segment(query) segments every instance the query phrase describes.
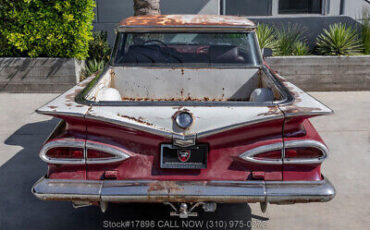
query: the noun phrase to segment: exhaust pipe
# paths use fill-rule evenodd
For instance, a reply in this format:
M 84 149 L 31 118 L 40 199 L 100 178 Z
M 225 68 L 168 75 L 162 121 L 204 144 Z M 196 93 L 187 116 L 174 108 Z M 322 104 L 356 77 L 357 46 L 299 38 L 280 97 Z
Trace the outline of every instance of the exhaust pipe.
M 78 208 L 86 207 L 94 205 L 90 202 L 88 201 L 72 201 L 72 204 L 73 208 L 77 209 Z

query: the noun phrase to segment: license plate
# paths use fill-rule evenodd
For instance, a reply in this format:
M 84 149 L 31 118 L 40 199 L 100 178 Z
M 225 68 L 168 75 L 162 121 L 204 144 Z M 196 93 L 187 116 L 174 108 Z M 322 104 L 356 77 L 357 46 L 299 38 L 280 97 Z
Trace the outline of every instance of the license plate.
M 189 147 L 184 148 L 167 144 L 162 144 L 161 147 L 161 168 L 172 168 L 172 169 L 176 168 L 183 169 L 203 169 L 207 168 L 207 160 L 208 146 L 204 144 L 197 145 Z

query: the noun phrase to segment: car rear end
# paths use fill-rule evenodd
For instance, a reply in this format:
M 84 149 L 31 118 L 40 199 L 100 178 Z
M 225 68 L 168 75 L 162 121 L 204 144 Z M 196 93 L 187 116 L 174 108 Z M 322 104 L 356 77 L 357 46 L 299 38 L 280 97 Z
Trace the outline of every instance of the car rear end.
M 169 204 L 175 210 L 174 215 L 185 217 L 193 215 L 192 210 L 199 206 L 208 211 L 214 211 L 216 203 L 245 203 L 260 202 L 263 210 L 267 203 L 283 204 L 330 201 L 335 195 L 335 188 L 321 173 L 321 165 L 328 155 L 328 149 L 308 118 L 333 113 L 330 109 L 278 75 L 265 64 L 261 62 L 259 66 L 239 67 L 231 66 L 199 68 L 179 66 L 165 67 L 144 67 L 111 66 L 99 76 L 92 76 L 38 110 L 42 114 L 50 115 L 61 119 L 60 123 L 44 144 L 40 152 L 40 158 L 48 164 L 48 173 L 33 186 L 32 191 L 39 199 L 72 201 L 76 207 L 99 204 L 103 212 L 109 203 L 141 202 Z M 128 96 L 118 95 L 130 92 L 139 77 L 140 84 L 136 87 L 145 86 L 143 91 L 138 89 Z M 145 93 L 159 97 L 152 100 L 144 100 Z M 222 81 L 228 73 L 233 82 Z M 262 92 L 270 92 L 271 97 L 266 97 Z M 115 100 L 102 100 L 107 95 Z M 219 60 L 224 60 L 225 56 L 221 55 Z M 184 91 L 188 91 L 188 96 L 184 96 Z M 257 53 L 254 62 L 259 59 Z M 249 23 L 246 28 L 253 28 Z M 231 37 L 240 38 L 239 34 Z
M 106 106 L 86 106 L 86 114 L 82 116 L 67 111 L 85 108 L 75 101 L 66 106 L 47 105 L 38 111 L 63 119 L 40 151 L 40 158 L 48 164 L 48 173 L 34 185 L 32 191 L 37 197 L 47 200 L 71 200 L 76 206 L 93 205 L 101 205 L 104 211 L 109 202 L 132 202 L 189 203 L 206 205 L 223 202 L 230 203 L 249 203 L 253 202 L 283 204 L 302 202 L 321 202 L 331 200 L 335 194 L 334 186 L 321 174 L 321 165 L 328 155 L 328 149 L 310 122 L 309 117 L 332 113 L 329 109 L 305 93 L 280 78 L 281 84 L 289 87 L 288 93 L 293 97 L 292 102 L 273 106 L 152 106 L 134 107 Z M 167 132 L 165 128 L 176 124 L 176 118 L 181 114 L 188 114 L 194 119 L 192 127 L 200 132 L 183 135 Z M 59 98 L 70 98 L 72 93 L 68 92 Z M 160 127 L 160 120 L 165 120 L 168 126 Z M 305 102 L 315 107 L 304 107 Z M 78 89 L 70 92 L 79 93 Z M 141 114 L 135 119 L 135 114 Z

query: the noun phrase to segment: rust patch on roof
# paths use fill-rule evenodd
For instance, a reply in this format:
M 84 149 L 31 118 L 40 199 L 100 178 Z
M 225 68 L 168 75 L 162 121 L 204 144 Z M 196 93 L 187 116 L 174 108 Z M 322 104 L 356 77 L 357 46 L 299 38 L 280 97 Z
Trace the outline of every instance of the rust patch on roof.
M 244 17 L 233 16 L 215 15 L 147 15 L 143 16 L 135 16 L 124 19 L 121 21 L 120 26 L 151 26 L 155 27 L 162 26 L 206 26 L 239 27 L 254 27 L 255 25 L 253 22 Z

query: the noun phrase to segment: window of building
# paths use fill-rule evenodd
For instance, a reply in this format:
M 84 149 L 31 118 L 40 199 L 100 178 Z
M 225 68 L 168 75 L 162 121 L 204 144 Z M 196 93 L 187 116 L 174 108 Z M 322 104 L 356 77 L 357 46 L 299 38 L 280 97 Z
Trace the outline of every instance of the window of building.
M 272 14 L 272 0 L 257 0 L 259 1 L 253 0 L 222 0 L 221 3 L 221 14 L 229 15 L 246 16 L 271 16 Z
M 279 0 L 279 14 L 321 14 L 322 12 L 323 0 Z

